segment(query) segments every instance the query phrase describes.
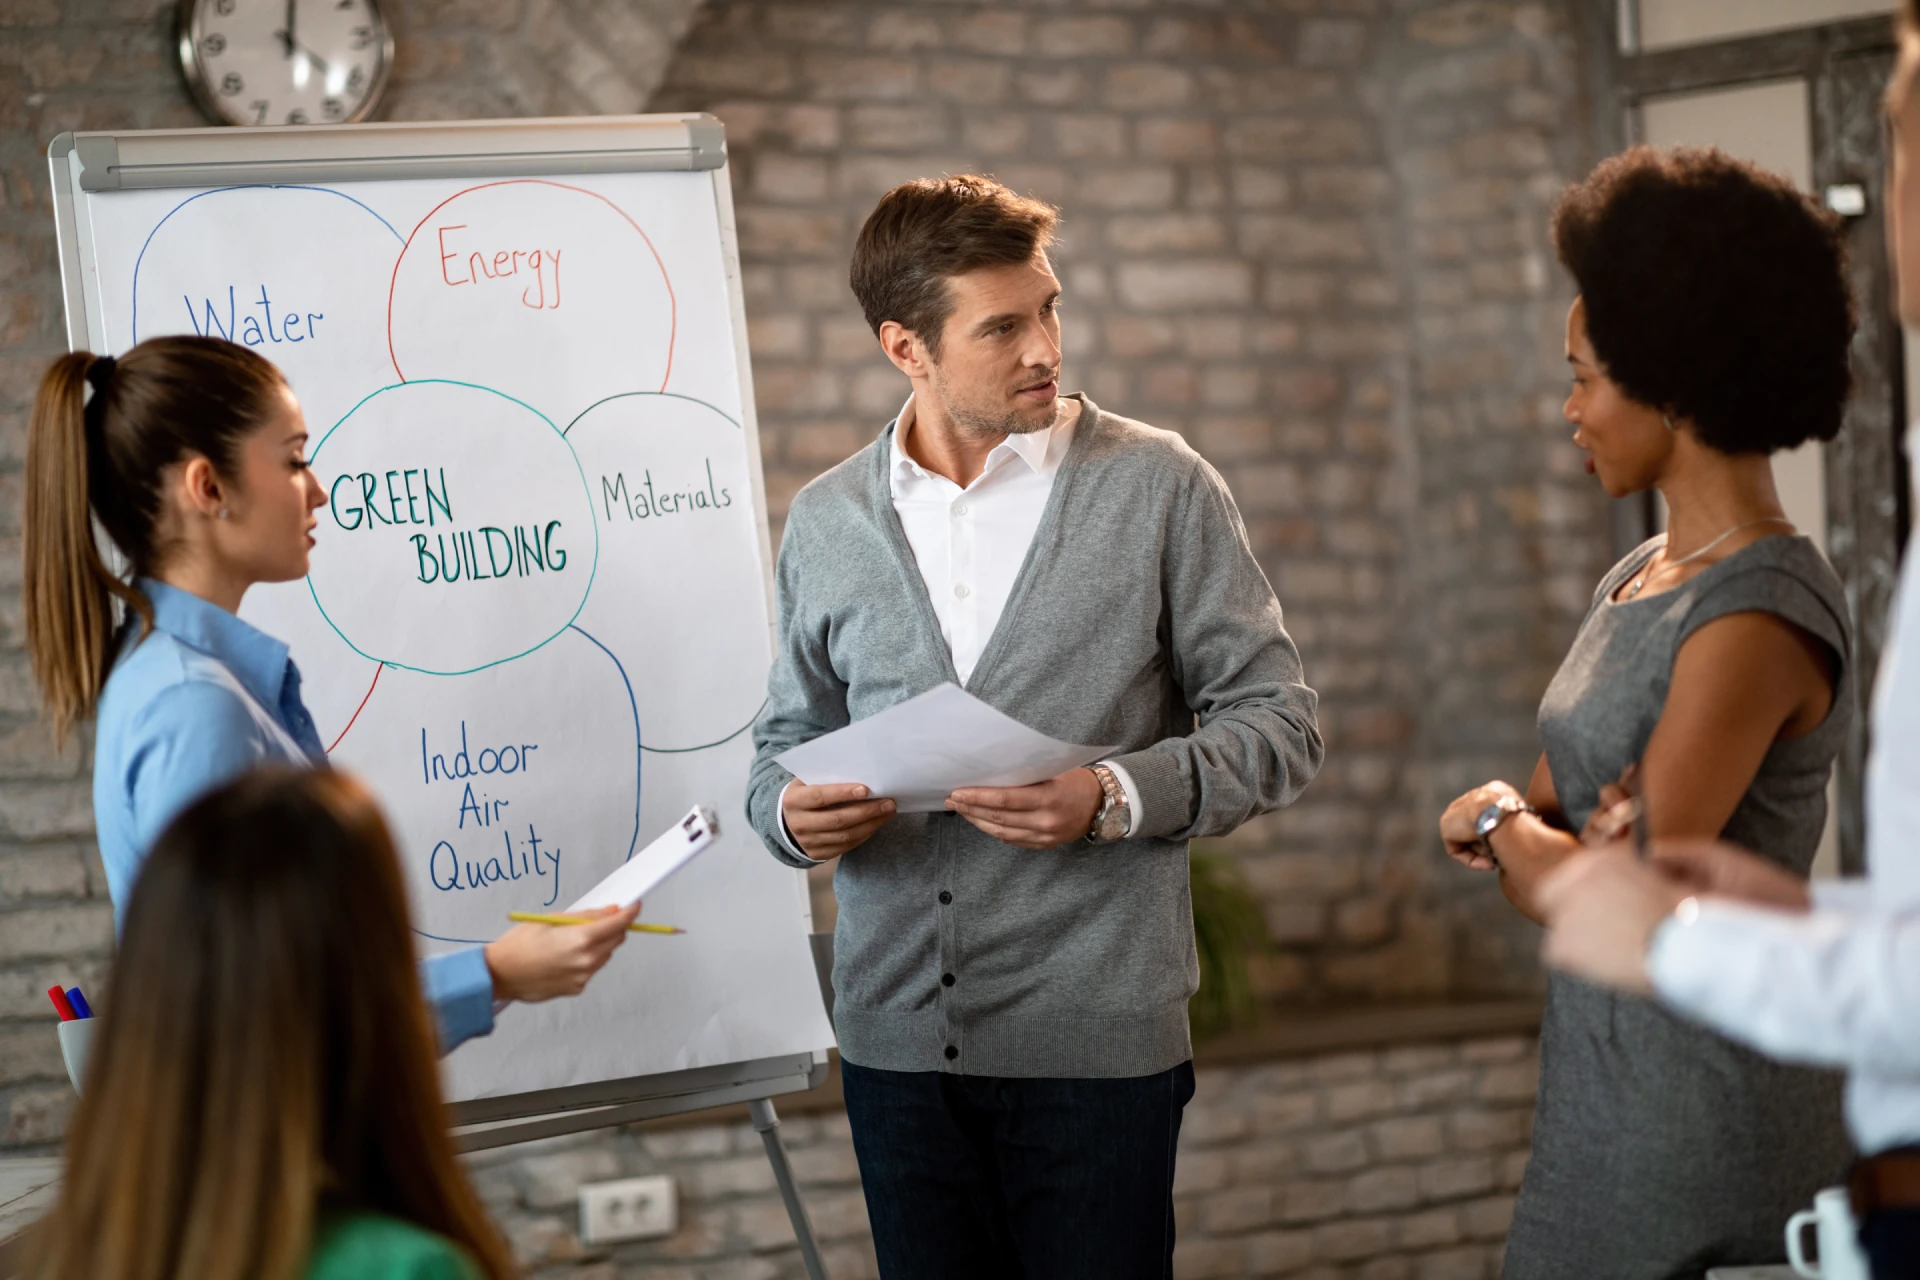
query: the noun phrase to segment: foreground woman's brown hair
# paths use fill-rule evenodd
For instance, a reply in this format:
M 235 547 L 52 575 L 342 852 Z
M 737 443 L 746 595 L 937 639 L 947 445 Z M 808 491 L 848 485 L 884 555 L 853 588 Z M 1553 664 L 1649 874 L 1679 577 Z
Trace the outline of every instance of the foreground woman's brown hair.
M 304 1273 L 320 1220 L 329 1213 L 377 1213 L 436 1232 L 466 1250 L 488 1280 L 506 1280 L 511 1261 L 455 1159 L 439 1088 L 433 1035 L 419 991 L 403 888 L 390 835 L 366 789 L 337 772 L 260 771 L 198 800 L 162 835 L 135 888 L 100 1030 L 68 1141 L 63 1196 L 39 1237 L 33 1275 L 46 1280 L 295 1280 Z

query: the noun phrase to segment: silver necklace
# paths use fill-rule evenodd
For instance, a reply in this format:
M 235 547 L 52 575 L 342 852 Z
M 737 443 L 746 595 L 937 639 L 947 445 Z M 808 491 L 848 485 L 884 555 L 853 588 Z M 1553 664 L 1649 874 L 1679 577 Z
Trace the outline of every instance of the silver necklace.
M 1734 535 L 1742 531 L 1768 523 L 1791 524 L 1785 517 L 1767 517 L 1737 525 L 1728 529 L 1696 551 L 1662 566 L 1662 571 L 1681 566 L 1700 558 Z M 1653 566 L 1651 561 L 1628 587 L 1626 599 L 1635 599 L 1653 575 Z

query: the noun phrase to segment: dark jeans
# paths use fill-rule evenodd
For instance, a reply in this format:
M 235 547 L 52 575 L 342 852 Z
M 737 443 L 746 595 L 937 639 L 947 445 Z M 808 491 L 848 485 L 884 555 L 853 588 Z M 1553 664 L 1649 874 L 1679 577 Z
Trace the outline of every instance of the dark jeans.
M 1191 1062 L 1152 1076 L 1121 1079 L 1033 1079 L 875 1070 L 842 1061 L 844 1094 L 882 1277 L 900 1280 L 1169 1280 L 1174 1237 L 1171 1191 L 1180 1118 L 1195 1089 Z
M 1860 1242 L 1868 1256 L 1874 1280 L 1920 1280 L 1920 1209 L 1883 1209 L 1868 1214 L 1860 1224 Z

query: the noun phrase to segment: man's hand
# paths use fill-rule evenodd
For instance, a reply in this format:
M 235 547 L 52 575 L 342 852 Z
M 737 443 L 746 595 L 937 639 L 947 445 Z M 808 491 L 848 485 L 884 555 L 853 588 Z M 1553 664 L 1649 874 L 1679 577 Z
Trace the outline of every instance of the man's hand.
M 558 997 L 578 995 L 628 936 L 627 930 L 641 912 L 640 902 L 626 908 L 607 907 L 590 923 L 560 926 L 526 923 L 512 927 L 483 949 L 497 998 L 535 1003 Z
M 869 798 L 868 788 L 860 784 L 835 784 L 811 786 L 795 781 L 785 789 L 781 810 L 789 832 L 804 853 L 816 861 L 826 861 L 841 856 L 865 842 L 895 815 L 896 802 L 888 798 Z
M 1542 952 L 1548 964 L 1594 982 L 1633 994 L 1652 994 L 1646 954 L 1656 928 L 1691 891 L 1650 863 L 1641 863 L 1630 846 L 1615 845 L 1575 853 L 1539 883 L 1533 897 L 1549 930 Z
M 1655 841 L 1650 852 L 1651 859 L 1664 872 L 1693 891 L 1778 909 L 1805 911 L 1811 906 L 1807 883 L 1779 866 L 1736 846 L 1709 839 Z
M 963 788 L 950 793 L 946 806 L 985 833 L 1009 844 L 1033 850 L 1053 849 L 1088 835 L 1104 797 L 1100 781 L 1089 768 L 1081 767 L 1040 783 L 1014 788 Z

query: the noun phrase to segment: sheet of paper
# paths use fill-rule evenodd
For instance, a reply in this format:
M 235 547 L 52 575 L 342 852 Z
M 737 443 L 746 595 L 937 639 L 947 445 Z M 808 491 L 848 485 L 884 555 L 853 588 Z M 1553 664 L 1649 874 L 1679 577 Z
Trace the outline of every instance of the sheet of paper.
M 935 812 L 943 810 L 946 797 L 956 788 L 974 786 L 1020 786 L 1043 781 L 1112 753 L 1116 747 L 1067 744 L 1035 731 L 949 682 L 862 720 L 782 753 L 775 760 L 808 785 L 856 782 L 866 785 L 873 795 L 895 798 L 900 812 Z
M 697 806 L 680 823 L 669 829 L 569 906 L 569 913 L 594 910 L 607 906 L 625 907 L 643 898 L 710 844 L 717 833 L 717 827 L 711 827 Z

